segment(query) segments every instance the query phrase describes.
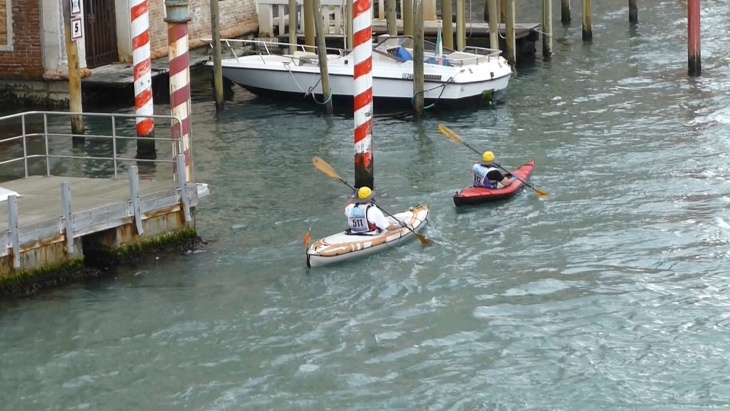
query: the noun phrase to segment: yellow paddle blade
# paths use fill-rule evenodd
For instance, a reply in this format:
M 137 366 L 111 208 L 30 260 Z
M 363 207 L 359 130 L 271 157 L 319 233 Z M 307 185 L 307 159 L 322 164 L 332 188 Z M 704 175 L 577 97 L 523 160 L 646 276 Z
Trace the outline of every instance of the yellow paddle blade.
M 438 129 L 444 136 L 458 144 L 462 144 L 463 142 L 459 136 L 454 132 L 446 126 L 443 124 L 439 124 Z
M 544 191 L 539 189 L 535 189 L 535 191 L 539 198 L 540 197 L 546 197 L 550 195 L 548 193 Z
M 313 163 L 316 168 L 323 173 L 329 177 L 338 180 L 342 180 L 335 170 L 326 162 L 320 158 L 315 156 L 313 159 Z

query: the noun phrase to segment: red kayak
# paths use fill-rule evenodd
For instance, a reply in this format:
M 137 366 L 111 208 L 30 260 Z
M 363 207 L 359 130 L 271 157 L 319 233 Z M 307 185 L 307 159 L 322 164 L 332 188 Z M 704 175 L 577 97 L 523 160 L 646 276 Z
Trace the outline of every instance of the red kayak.
M 507 199 L 512 197 L 523 188 L 524 183 L 518 180 L 506 188 L 500 189 L 492 189 L 481 187 L 477 187 L 469 186 L 456 193 L 453 197 L 455 206 L 474 205 Z M 526 182 L 530 176 L 535 166 L 535 161 L 532 160 L 511 173 Z

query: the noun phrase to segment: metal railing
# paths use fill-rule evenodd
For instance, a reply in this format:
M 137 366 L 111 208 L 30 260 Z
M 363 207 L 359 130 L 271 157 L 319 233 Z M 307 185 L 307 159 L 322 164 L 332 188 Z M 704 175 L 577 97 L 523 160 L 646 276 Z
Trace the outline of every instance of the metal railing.
M 22 144 L 22 156 L 11 158 L 0 162 L 0 167 L 23 162 L 24 177 L 28 178 L 31 174 L 29 168 L 29 160 L 38 159 L 45 159 L 45 171 L 47 176 L 51 176 L 51 159 L 70 159 L 110 161 L 113 165 L 113 178 L 118 179 L 120 165 L 131 162 L 168 163 L 172 169 L 176 160 L 175 155 L 183 152 L 183 143 L 181 139 L 170 137 L 143 137 L 118 135 L 117 119 L 151 118 L 169 120 L 171 131 L 177 131 L 177 136 L 182 136 L 182 124 L 179 118 L 169 115 L 147 115 L 107 113 L 81 113 L 46 111 L 29 111 L 0 117 L 0 132 L 8 123 L 16 124 L 19 118 L 22 134 L 0 139 L 0 145 L 4 146 L 8 144 Z M 111 135 L 95 134 L 75 134 L 49 130 L 49 116 L 55 116 L 66 117 L 70 124 L 72 116 L 106 118 L 111 120 Z M 88 139 L 111 140 L 111 156 L 105 155 L 75 155 L 52 153 L 50 143 L 56 139 L 64 139 L 70 143 L 75 139 Z M 165 158 L 134 158 L 126 157 L 119 150 L 120 140 L 136 141 L 141 140 L 149 140 L 170 142 L 172 152 L 170 156 Z M 29 154 L 28 143 L 29 139 L 43 137 L 44 153 L 40 154 Z M 42 116 L 43 126 L 42 132 L 28 132 L 29 124 L 28 118 L 32 116 Z

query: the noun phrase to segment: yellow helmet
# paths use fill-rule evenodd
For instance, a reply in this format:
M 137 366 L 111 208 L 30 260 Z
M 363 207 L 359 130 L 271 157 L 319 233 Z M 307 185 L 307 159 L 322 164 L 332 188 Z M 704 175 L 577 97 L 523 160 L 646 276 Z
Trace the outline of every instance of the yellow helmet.
M 369 187 L 366 186 L 360 187 L 357 192 L 357 198 L 359 202 L 364 202 L 370 200 L 370 199 L 372 195 L 372 191 Z
M 483 154 L 482 159 L 484 163 L 491 163 L 494 161 L 495 157 L 492 151 L 485 151 Z

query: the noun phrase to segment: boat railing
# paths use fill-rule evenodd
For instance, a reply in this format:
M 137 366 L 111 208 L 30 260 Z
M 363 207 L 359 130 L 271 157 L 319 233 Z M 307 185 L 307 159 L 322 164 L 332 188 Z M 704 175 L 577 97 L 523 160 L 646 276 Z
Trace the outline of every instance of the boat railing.
M 456 66 L 473 65 L 483 64 L 495 60 L 499 61 L 501 54 L 501 50 L 474 46 L 466 46 L 460 51 L 455 51 L 446 55 L 446 57 L 451 64 Z
M 289 57 L 293 60 L 311 59 L 317 57 L 317 47 L 299 44 L 280 42 L 276 39 L 268 40 L 255 39 L 251 40 L 247 39 L 221 39 L 221 43 L 227 47 L 231 54 L 238 62 L 240 57 L 244 55 L 256 54 L 260 56 L 263 63 L 266 63 L 263 55 L 281 55 Z M 329 56 L 334 54 L 340 57 L 344 56 L 349 53 L 349 50 L 331 47 L 325 47 L 326 52 Z M 202 39 L 210 44 L 211 49 L 214 42 L 210 39 Z

